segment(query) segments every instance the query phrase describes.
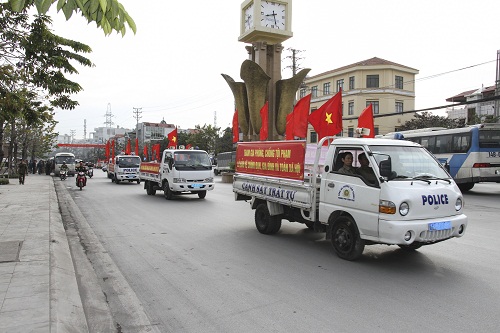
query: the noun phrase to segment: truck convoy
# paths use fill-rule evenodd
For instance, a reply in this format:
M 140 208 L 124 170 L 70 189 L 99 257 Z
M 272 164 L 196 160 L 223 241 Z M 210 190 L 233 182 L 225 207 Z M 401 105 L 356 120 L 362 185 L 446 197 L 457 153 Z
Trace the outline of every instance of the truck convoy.
M 117 184 L 118 184 L 122 181 L 134 182 L 135 180 L 138 184 L 140 183 L 139 172 L 139 168 L 141 164 L 141 160 L 139 156 L 133 155 L 118 155 L 113 158 L 109 160 L 109 163 L 107 169 L 107 177 Z
M 142 162 L 140 169 L 140 178 L 144 183 L 144 188 L 148 195 L 155 195 L 156 190 L 163 190 L 166 199 L 171 200 L 175 195 L 188 194 L 197 194 L 200 199 L 205 198 L 207 191 L 214 190 L 214 175 L 211 161 L 207 152 L 200 150 L 190 150 L 168 149 L 163 151 L 162 157 L 160 162 Z
M 452 238 L 464 236 L 467 225 L 467 218 L 463 213 L 463 197 L 453 179 L 444 168 L 428 151 L 418 144 L 409 141 L 385 139 L 337 138 L 328 137 L 321 139 L 316 148 L 315 159 L 311 170 L 305 171 L 306 141 L 248 142 L 238 143 L 233 188 L 235 199 L 249 201 L 251 209 L 255 209 L 255 222 L 257 230 L 264 234 L 274 234 L 280 230 L 283 219 L 304 224 L 311 229 L 326 232 L 326 239 L 330 240 L 337 255 L 345 260 L 355 260 L 362 255 L 365 245 L 380 244 L 397 245 L 403 249 L 412 250 Z M 364 154 L 368 158 L 375 177 L 370 181 L 356 172 L 345 174 L 341 169 L 351 153 L 353 158 L 353 171 L 359 169 L 360 155 Z M 323 143 L 329 141 L 328 149 L 321 165 L 320 159 Z

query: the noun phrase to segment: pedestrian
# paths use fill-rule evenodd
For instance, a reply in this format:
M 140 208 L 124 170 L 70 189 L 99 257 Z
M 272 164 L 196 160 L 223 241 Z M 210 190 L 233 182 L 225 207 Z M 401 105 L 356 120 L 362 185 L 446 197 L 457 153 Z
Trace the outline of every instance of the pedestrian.
M 18 166 L 19 181 L 19 185 L 20 184 L 24 185 L 25 179 L 25 177 L 28 172 L 28 165 L 22 159 Z
M 37 168 L 38 174 L 42 175 L 40 174 L 42 174 L 42 169 L 43 171 L 44 164 L 43 160 L 39 160 L 37 164 Z

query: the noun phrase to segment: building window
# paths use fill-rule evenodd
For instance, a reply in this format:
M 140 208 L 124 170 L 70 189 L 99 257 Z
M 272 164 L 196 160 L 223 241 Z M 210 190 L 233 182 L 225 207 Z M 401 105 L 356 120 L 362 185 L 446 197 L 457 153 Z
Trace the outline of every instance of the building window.
M 403 89 L 403 77 L 401 76 L 395 76 L 395 88 L 398 89 Z
M 348 127 L 348 137 L 354 137 L 354 128 L 352 127 Z
M 379 114 L 379 101 L 367 101 L 366 103 L 366 107 L 367 107 L 371 104 L 372 104 L 373 114 Z
M 317 111 L 317 107 L 314 107 L 310 109 L 310 113 L 313 113 L 316 109 Z
M 377 126 L 374 127 L 374 133 L 375 131 L 374 135 L 376 135 L 374 136 L 379 135 L 379 127 Z
M 305 88 L 301 88 L 300 91 L 300 98 L 302 98 L 306 96 L 306 90 Z
M 354 113 L 354 103 L 353 101 L 349 101 L 348 106 L 348 115 L 353 115 Z
M 395 104 L 395 112 L 398 113 L 403 113 L 403 102 L 400 101 L 396 101 Z
M 326 82 L 328 83 L 324 83 L 323 86 L 323 95 L 329 95 L 330 93 L 330 82 Z
M 310 97 L 314 98 L 317 97 L 318 88 L 317 86 L 313 86 L 312 88 L 311 86 L 311 90 L 312 96 Z
M 337 79 L 337 88 L 336 88 L 337 90 L 335 91 L 339 92 L 342 88 L 343 91 L 344 80 L 343 79 L 339 79 L 338 81 Z
M 342 109 L 342 116 L 344 116 L 344 104 L 342 101 L 341 111 Z
M 355 89 L 355 78 L 356 77 L 352 76 L 350 77 L 349 78 L 349 89 L 351 90 Z
M 317 133 L 313 131 L 314 132 L 310 132 L 310 142 L 313 143 L 317 143 Z
M 367 79 L 366 86 L 368 88 L 378 88 L 379 86 L 379 75 L 367 75 Z

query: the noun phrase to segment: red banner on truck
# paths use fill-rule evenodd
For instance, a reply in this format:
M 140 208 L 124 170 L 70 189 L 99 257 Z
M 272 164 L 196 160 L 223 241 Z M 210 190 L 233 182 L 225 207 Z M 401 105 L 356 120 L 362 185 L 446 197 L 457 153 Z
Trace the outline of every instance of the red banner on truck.
M 300 180 L 304 180 L 304 164 L 306 145 L 306 141 L 289 140 L 291 141 L 271 141 L 249 142 L 239 142 L 237 147 L 236 158 L 236 164 L 235 168 L 236 172 L 241 173 L 260 175 Z

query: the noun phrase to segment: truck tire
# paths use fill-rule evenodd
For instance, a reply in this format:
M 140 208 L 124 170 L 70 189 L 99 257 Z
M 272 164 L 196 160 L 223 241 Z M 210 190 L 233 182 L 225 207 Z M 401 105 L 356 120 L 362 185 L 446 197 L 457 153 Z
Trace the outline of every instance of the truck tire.
M 255 221 L 256 227 L 259 232 L 263 234 L 273 234 L 277 233 L 280 229 L 281 225 L 281 218 L 279 215 L 273 216 L 270 215 L 266 203 L 262 203 L 257 206 L 255 213 Z
M 114 182 L 117 184 L 121 183 L 120 182 L 120 181 L 116 176 L 115 174 L 114 178 Z
M 365 242 L 360 238 L 358 229 L 356 224 L 352 218 L 348 216 L 340 216 L 335 222 L 332 228 L 332 233 L 331 242 L 336 253 L 340 258 L 351 261 L 358 259 L 363 253 Z
M 146 187 L 147 185 L 146 190 L 148 195 L 154 196 L 156 194 L 156 190 L 154 188 L 154 183 L 150 181 L 148 181 Z
M 461 184 L 458 184 L 458 186 L 461 192 L 464 193 L 469 191 L 474 187 L 475 183 L 465 183 Z
M 198 196 L 200 199 L 204 199 L 206 196 L 206 192 L 208 191 L 201 191 L 197 192 Z
M 173 198 L 173 194 L 169 187 L 169 186 L 168 182 L 165 182 L 163 186 L 164 194 L 165 199 L 167 200 L 171 200 Z

